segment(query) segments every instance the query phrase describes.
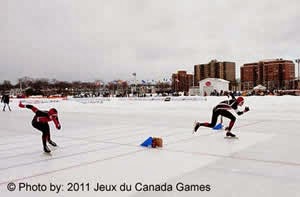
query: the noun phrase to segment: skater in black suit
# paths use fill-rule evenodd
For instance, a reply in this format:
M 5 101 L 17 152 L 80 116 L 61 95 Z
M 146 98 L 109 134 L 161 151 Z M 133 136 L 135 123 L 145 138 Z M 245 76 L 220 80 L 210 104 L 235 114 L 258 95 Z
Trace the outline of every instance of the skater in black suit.
M 212 128 L 216 125 L 219 114 L 220 115 L 229 119 L 230 119 L 229 126 L 225 128 L 226 134 L 226 136 L 231 137 L 236 137 L 236 135 L 232 133 L 231 132 L 232 127 L 233 127 L 236 120 L 236 118 L 230 111 L 230 110 L 234 110 L 237 114 L 237 115 L 241 115 L 250 110 L 249 107 L 244 107 L 246 108 L 242 111 L 238 111 L 238 106 L 242 106 L 244 103 L 244 98 L 242 97 L 235 98 L 233 94 L 231 94 L 232 99 L 224 101 L 223 101 L 213 108 L 211 123 L 207 122 L 203 122 L 203 123 L 198 122 L 196 123 L 194 128 L 194 132 L 196 132 L 200 126 L 203 126 Z
M 47 142 L 53 146 L 57 146 L 57 144 L 51 140 L 50 135 L 50 130 L 48 122 L 53 121 L 57 129 L 61 129 L 61 126 L 58 118 L 58 114 L 56 109 L 54 108 L 52 108 L 48 111 L 42 111 L 32 105 L 25 105 L 20 102 L 19 105 L 19 107 L 23 108 L 27 108 L 32 110 L 35 114 L 32 121 L 32 126 L 38 130 L 42 132 L 42 141 L 44 152 L 48 153 L 52 152 L 51 151 L 47 145 Z
M 5 111 L 6 104 L 8 107 L 9 111 L 11 111 L 11 109 L 9 105 L 10 100 L 9 95 L 5 94 L 4 94 L 1 99 L 1 104 L 3 102 L 4 104 L 3 111 Z

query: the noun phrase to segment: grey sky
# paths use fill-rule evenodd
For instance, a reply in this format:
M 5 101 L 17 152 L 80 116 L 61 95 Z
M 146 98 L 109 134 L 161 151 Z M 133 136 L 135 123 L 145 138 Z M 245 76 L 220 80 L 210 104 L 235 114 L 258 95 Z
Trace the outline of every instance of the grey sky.
M 71 81 L 76 80 L 89 81 L 100 79 L 107 81 L 118 79 L 131 80 L 133 71 L 137 73 L 137 78 L 141 80 L 160 79 L 169 77 L 180 68 L 192 73 L 194 64 L 206 63 L 213 59 L 236 62 L 238 68 L 244 63 L 255 62 L 262 59 L 281 58 L 294 60 L 300 56 L 300 0 L 253 0 L 249 1 L 233 0 L 90 0 L 25 0 L 0 0 L 0 82 L 7 80 L 14 82 L 19 78 L 26 76 L 37 78 L 45 78 Z

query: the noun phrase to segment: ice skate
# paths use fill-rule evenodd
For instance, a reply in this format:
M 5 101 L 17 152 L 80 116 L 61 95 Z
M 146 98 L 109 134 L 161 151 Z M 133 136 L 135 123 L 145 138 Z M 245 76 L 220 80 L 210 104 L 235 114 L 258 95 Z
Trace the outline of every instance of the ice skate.
M 198 128 L 200 127 L 200 123 L 199 122 L 195 122 L 193 133 L 197 132 Z
M 229 131 L 227 132 L 226 133 L 226 137 L 232 137 L 233 138 L 237 136 Z
M 227 135 L 223 138 L 228 139 L 238 139 L 238 138 L 235 134 L 231 133 L 228 127 L 225 128 L 226 134 Z
M 48 143 L 53 146 L 56 147 L 57 145 L 54 141 L 50 140 L 49 139 Z
M 50 153 L 51 151 L 47 145 L 45 145 L 44 148 L 44 152 L 46 153 Z

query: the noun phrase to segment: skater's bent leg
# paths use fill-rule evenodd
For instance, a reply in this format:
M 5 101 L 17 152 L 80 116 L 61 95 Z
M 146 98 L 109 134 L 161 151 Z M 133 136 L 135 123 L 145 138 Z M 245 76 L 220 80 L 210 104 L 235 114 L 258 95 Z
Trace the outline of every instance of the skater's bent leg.
M 216 112 L 214 109 L 212 116 L 211 123 L 205 122 L 204 123 L 200 123 L 200 126 L 203 126 L 212 128 L 216 125 L 219 114 L 220 115 L 217 109 Z
M 231 130 L 234 125 L 236 118 L 235 118 L 231 120 L 229 124 L 228 130 L 231 131 Z
M 44 131 L 42 136 L 42 140 L 43 146 L 44 151 L 48 153 L 51 152 L 49 148 L 46 143 L 48 141 L 49 137 L 49 131 L 47 132 L 48 131 Z
M 46 143 L 47 143 L 47 142 L 50 137 L 50 129 L 48 123 L 41 123 L 34 120 L 32 122 L 32 126 L 38 130 L 42 132 L 42 141 L 44 152 L 50 153 L 51 152 Z
M 231 112 L 224 110 L 224 112 L 222 112 L 222 116 L 226 117 L 226 118 L 230 119 L 229 126 L 227 128 L 228 131 L 231 131 L 232 127 L 233 127 L 236 120 L 236 118 Z
M 47 138 L 48 143 L 52 145 L 53 146 L 57 146 L 57 144 L 53 141 L 51 140 L 51 136 L 49 131 L 48 140 Z
M 46 145 L 47 140 L 48 142 L 49 137 L 49 133 L 45 132 L 44 131 L 42 137 L 42 141 L 44 148 Z

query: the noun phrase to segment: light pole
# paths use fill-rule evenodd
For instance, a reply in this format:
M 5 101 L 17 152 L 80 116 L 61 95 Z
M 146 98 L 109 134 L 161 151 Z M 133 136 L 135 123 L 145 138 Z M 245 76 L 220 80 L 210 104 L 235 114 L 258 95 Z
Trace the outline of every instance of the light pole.
M 135 87 L 134 88 L 134 92 L 133 95 L 136 95 L 134 93 L 137 92 L 137 85 L 136 76 L 136 72 L 132 73 L 132 74 L 134 77 L 134 81 Z
M 297 89 L 299 89 L 299 85 L 298 87 L 299 83 L 299 72 L 300 62 L 300 58 L 298 58 L 294 61 L 298 64 L 298 70 L 297 83 Z
M 21 92 L 22 90 L 22 81 L 23 80 L 19 79 L 20 87 Z

